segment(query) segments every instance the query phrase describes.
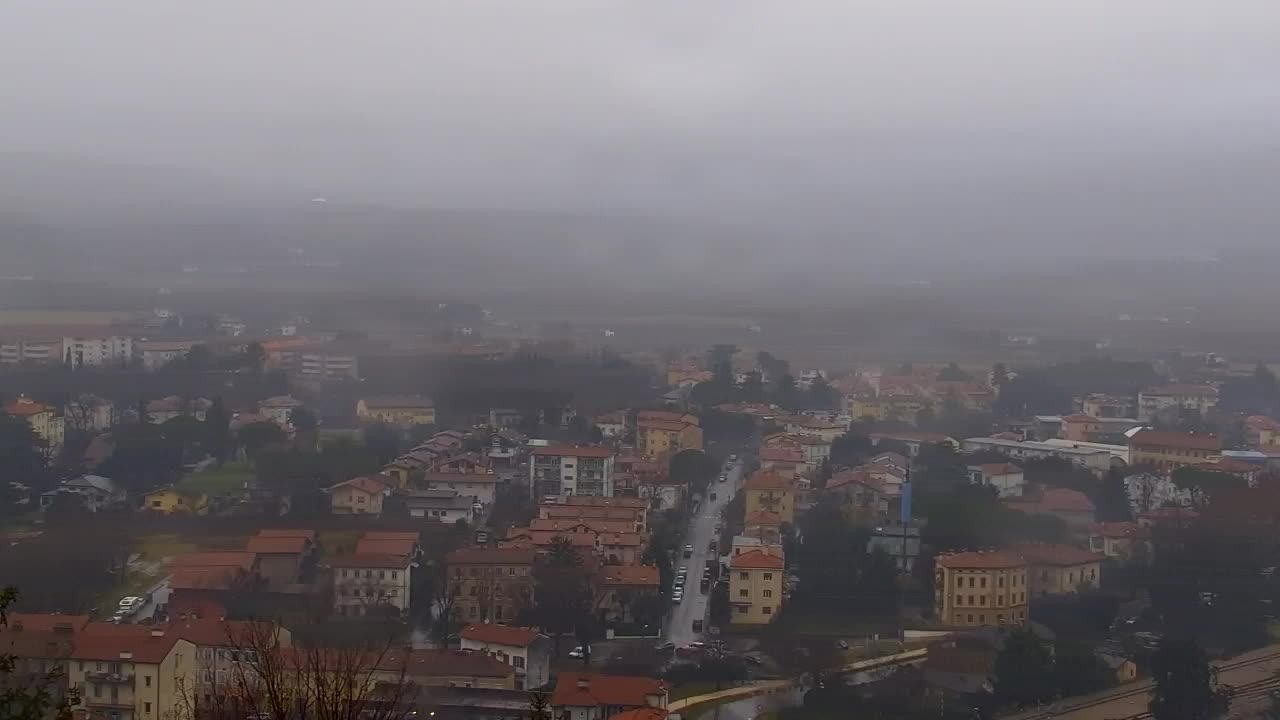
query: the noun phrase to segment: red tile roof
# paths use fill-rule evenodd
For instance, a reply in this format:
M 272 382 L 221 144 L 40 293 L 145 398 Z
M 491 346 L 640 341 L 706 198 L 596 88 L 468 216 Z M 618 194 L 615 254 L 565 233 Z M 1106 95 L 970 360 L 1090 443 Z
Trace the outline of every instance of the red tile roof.
M 551 698 L 551 704 L 555 707 L 580 707 L 621 706 L 627 708 L 639 708 L 649 706 L 648 696 L 666 696 L 667 690 L 662 681 L 654 678 L 631 676 L 611 676 L 588 673 L 562 672 L 558 677 L 556 686 Z
M 1026 566 L 1026 561 L 1021 555 L 1008 551 L 992 550 L 950 553 L 937 556 L 936 564 L 953 569 L 1012 569 Z
M 388 476 L 379 474 L 374 476 L 362 476 L 343 481 L 330 486 L 329 490 L 334 490 L 343 487 L 349 486 L 369 494 L 378 494 L 382 493 L 396 485 L 395 481 Z
M 767 554 L 759 550 L 751 550 L 733 556 L 730 561 L 730 567 L 734 569 L 776 569 L 780 570 L 785 566 L 782 558 Z
M 174 557 L 170 564 L 174 569 L 199 568 L 214 568 L 221 567 L 236 568 L 247 571 L 251 570 L 256 559 L 256 555 L 252 552 L 236 551 L 228 551 L 224 552 L 196 552 L 182 554 Z
M 655 587 L 659 586 L 659 577 L 658 570 L 655 566 L 643 565 L 609 565 L 603 567 L 604 585 Z
M 635 525 L 633 521 L 627 520 L 601 519 L 590 518 L 582 519 L 551 519 L 535 518 L 530 521 L 528 529 L 538 531 L 550 531 L 569 532 L 577 528 L 583 528 L 595 532 L 631 532 Z
M 89 615 L 40 614 L 18 613 L 10 613 L 7 617 L 7 626 L 10 631 L 46 632 L 69 628 L 74 631 L 82 629 L 89 621 Z
M 609 458 L 615 453 L 611 448 L 596 446 L 580 446 L 559 444 L 532 448 L 532 454 L 539 456 L 550 456 L 598 458 Z
M 761 462 L 789 462 L 798 463 L 803 462 L 804 457 L 802 452 L 794 449 L 781 447 L 764 447 L 759 452 L 759 458 Z
M 603 497 L 579 495 L 574 495 L 567 498 L 565 504 L 574 507 L 611 507 L 624 508 L 643 511 L 647 511 L 649 506 L 648 501 L 642 498 L 618 497 Z
M 306 537 L 270 537 L 257 536 L 249 539 L 245 548 L 247 552 L 263 554 L 302 554 L 307 549 L 308 541 Z
M 503 548 L 463 548 L 448 553 L 445 558 L 447 563 L 453 565 L 532 565 L 536 555 L 535 551 L 531 549 Z
M 984 476 L 989 476 L 1015 474 L 1019 474 L 1023 473 L 1023 469 L 1017 465 L 1012 463 L 989 463 L 976 466 Z
M 526 647 L 534 641 L 540 634 L 534 629 L 496 624 L 474 624 L 466 627 L 460 633 L 461 639 L 477 642 L 517 647 Z
M 1212 451 L 1221 450 L 1221 440 L 1217 435 L 1206 433 L 1195 433 L 1142 429 L 1130 437 L 1129 444 L 1135 447 L 1168 447 Z
M 370 554 L 381 554 L 398 556 L 403 558 L 412 555 L 416 546 L 418 538 L 418 534 L 413 534 L 409 537 L 371 537 L 366 533 L 358 542 L 355 549 L 355 554 L 361 555 Z
M 1023 511 L 1029 514 L 1063 512 L 1093 512 L 1095 506 L 1084 493 L 1068 488 L 1046 488 L 1038 496 L 1005 499 L 1005 503 L 1009 508 Z
M 76 637 L 70 658 L 80 660 L 142 663 L 152 665 L 161 663 L 180 639 L 176 634 L 157 629 L 158 635 L 154 635 L 151 627 L 142 625 L 102 623 L 88 623 Z M 122 657 L 122 653 L 128 653 L 129 657 Z
M 1273 432 L 1280 432 L 1280 422 L 1270 417 L 1261 415 L 1256 415 L 1247 417 L 1246 422 L 1247 427 L 1254 430 L 1263 430 Z
M 782 521 L 781 514 L 763 510 L 760 510 L 746 515 L 744 524 L 747 526 L 762 525 L 781 525 Z
M 1021 555 L 1029 564 L 1040 565 L 1069 566 L 1100 562 L 1104 559 L 1102 555 L 1083 549 L 1068 545 L 1058 544 L 1025 543 L 1013 546 L 1010 550 Z
M 757 471 L 751 475 L 745 485 L 745 489 L 750 490 L 794 490 L 794 485 L 793 481 L 778 473 L 770 471 Z
M 409 559 L 403 555 L 383 554 L 355 554 L 335 557 L 330 560 L 330 566 L 337 568 L 399 569 L 403 569 L 409 566 Z
M 1222 458 L 1215 461 L 1194 465 L 1197 469 L 1208 471 L 1240 475 L 1248 475 L 1263 472 L 1264 468 L 1260 466 L 1244 461 L 1233 458 Z
M 3 405 L 3 413 L 10 415 L 24 417 L 39 414 L 45 412 L 53 412 L 55 408 L 32 400 L 27 398 L 19 398 Z
M 171 622 L 164 630 L 198 646 L 211 647 L 227 647 L 251 645 L 259 638 L 269 638 L 273 635 L 270 624 L 244 621 L 230 621 L 212 618 L 182 619 Z
M 386 671 L 403 671 L 408 678 L 451 677 L 510 677 L 514 675 L 513 667 L 481 652 L 464 650 L 424 649 L 407 651 L 393 648 L 378 659 L 378 669 Z

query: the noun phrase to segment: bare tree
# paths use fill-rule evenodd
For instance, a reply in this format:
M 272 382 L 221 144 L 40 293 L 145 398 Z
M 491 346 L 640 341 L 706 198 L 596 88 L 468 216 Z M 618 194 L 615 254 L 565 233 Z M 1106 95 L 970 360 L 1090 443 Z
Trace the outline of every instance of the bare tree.
M 179 687 L 180 705 L 168 720 L 358 720 L 405 720 L 411 713 L 420 688 L 408 678 L 412 650 L 393 647 L 391 643 L 340 648 L 326 647 L 294 647 L 283 641 L 276 624 L 255 622 L 238 625 L 239 631 L 228 630 L 227 644 L 232 661 L 224 680 L 208 692 L 197 692 L 195 687 Z

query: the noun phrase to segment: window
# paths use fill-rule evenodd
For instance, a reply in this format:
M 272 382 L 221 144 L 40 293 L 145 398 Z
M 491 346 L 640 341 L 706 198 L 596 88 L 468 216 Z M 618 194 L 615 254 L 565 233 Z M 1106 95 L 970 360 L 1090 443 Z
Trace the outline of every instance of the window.
M 525 658 L 521 656 L 512 656 L 512 663 L 514 667 L 519 668 L 525 668 Z
M 980 587 L 985 589 L 987 586 L 987 577 L 984 576 L 980 578 Z
M 987 605 L 987 599 L 988 599 L 986 595 L 983 595 L 979 597 L 980 605 L 985 606 Z
M 474 619 L 478 614 L 476 605 L 469 608 L 469 616 Z
M 970 588 L 974 588 L 976 583 L 976 578 L 972 577 L 968 577 L 968 587 Z
M 744 614 L 747 612 L 747 608 L 743 606 L 738 606 L 736 609 L 739 614 Z
M 378 575 L 379 579 L 383 579 L 384 581 L 386 578 L 386 571 L 382 570 L 378 570 Z
M 745 572 L 740 572 L 739 579 L 745 581 L 749 579 L 749 573 Z
M 978 622 L 980 623 L 984 623 L 985 625 L 985 614 L 979 614 L 978 617 Z
M 1005 576 L 1001 575 L 997 577 L 997 587 L 1003 588 L 1005 584 Z
M 761 608 L 764 615 L 771 615 L 772 613 L 772 607 L 770 606 L 765 606 Z
M 959 588 L 963 587 L 963 578 L 958 576 L 956 578 L 956 587 Z
M 144 713 L 150 714 L 152 710 L 152 702 L 144 702 Z
M 144 678 L 145 687 L 151 687 L 152 681 L 152 679 L 150 675 L 145 675 Z
M 967 617 L 967 622 L 971 623 L 974 621 L 974 617 L 972 614 L 968 614 Z
M 768 589 L 766 589 L 762 591 L 763 598 L 764 597 L 768 598 L 772 597 L 772 591 Z
M 766 581 L 771 581 L 773 578 L 773 574 L 771 573 L 764 573 L 762 578 Z
M 398 572 L 393 570 L 392 572 L 391 570 L 391 579 L 395 580 L 398 579 Z
M 742 597 L 749 597 L 749 590 L 744 588 L 739 590 L 739 596 Z

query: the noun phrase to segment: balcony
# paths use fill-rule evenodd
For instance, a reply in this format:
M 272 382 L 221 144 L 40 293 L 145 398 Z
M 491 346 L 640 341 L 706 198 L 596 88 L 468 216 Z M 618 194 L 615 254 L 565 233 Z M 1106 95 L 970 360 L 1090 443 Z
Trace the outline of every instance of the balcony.
M 83 700 L 84 705 L 91 708 L 98 708 L 133 711 L 135 707 L 134 701 L 130 700 L 106 698 L 98 698 L 88 697 Z
M 128 684 L 132 685 L 134 683 L 135 675 L 131 673 L 124 673 L 100 671 L 90 671 L 85 673 L 86 680 L 94 682 L 117 684 Z

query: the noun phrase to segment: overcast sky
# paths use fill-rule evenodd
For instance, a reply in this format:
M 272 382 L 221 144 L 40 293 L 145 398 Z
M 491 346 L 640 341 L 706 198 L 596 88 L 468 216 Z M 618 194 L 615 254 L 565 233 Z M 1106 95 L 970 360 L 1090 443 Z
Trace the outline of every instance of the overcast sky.
M 1240 213 L 1235 184 L 1274 183 L 1280 140 L 1280 4 L 1273 0 L 628 0 L 222 0 L 201 3 L 166 0 L 0 0 L 0 150 L 38 150 L 197 168 L 258 182 L 286 182 L 308 193 L 402 204 L 628 210 L 721 217 L 728 213 L 848 222 L 862 216 L 892 224 L 913 209 L 962 207 L 972 218 L 1002 205 L 998 194 L 1082 195 L 1070 214 L 1087 214 L 1090 193 L 1135 192 L 1154 182 L 1152 212 L 1206 190 L 1222 192 L 1228 207 L 1208 199 L 1212 222 Z M 1179 175 L 1201 176 L 1209 176 L 1206 187 Z

